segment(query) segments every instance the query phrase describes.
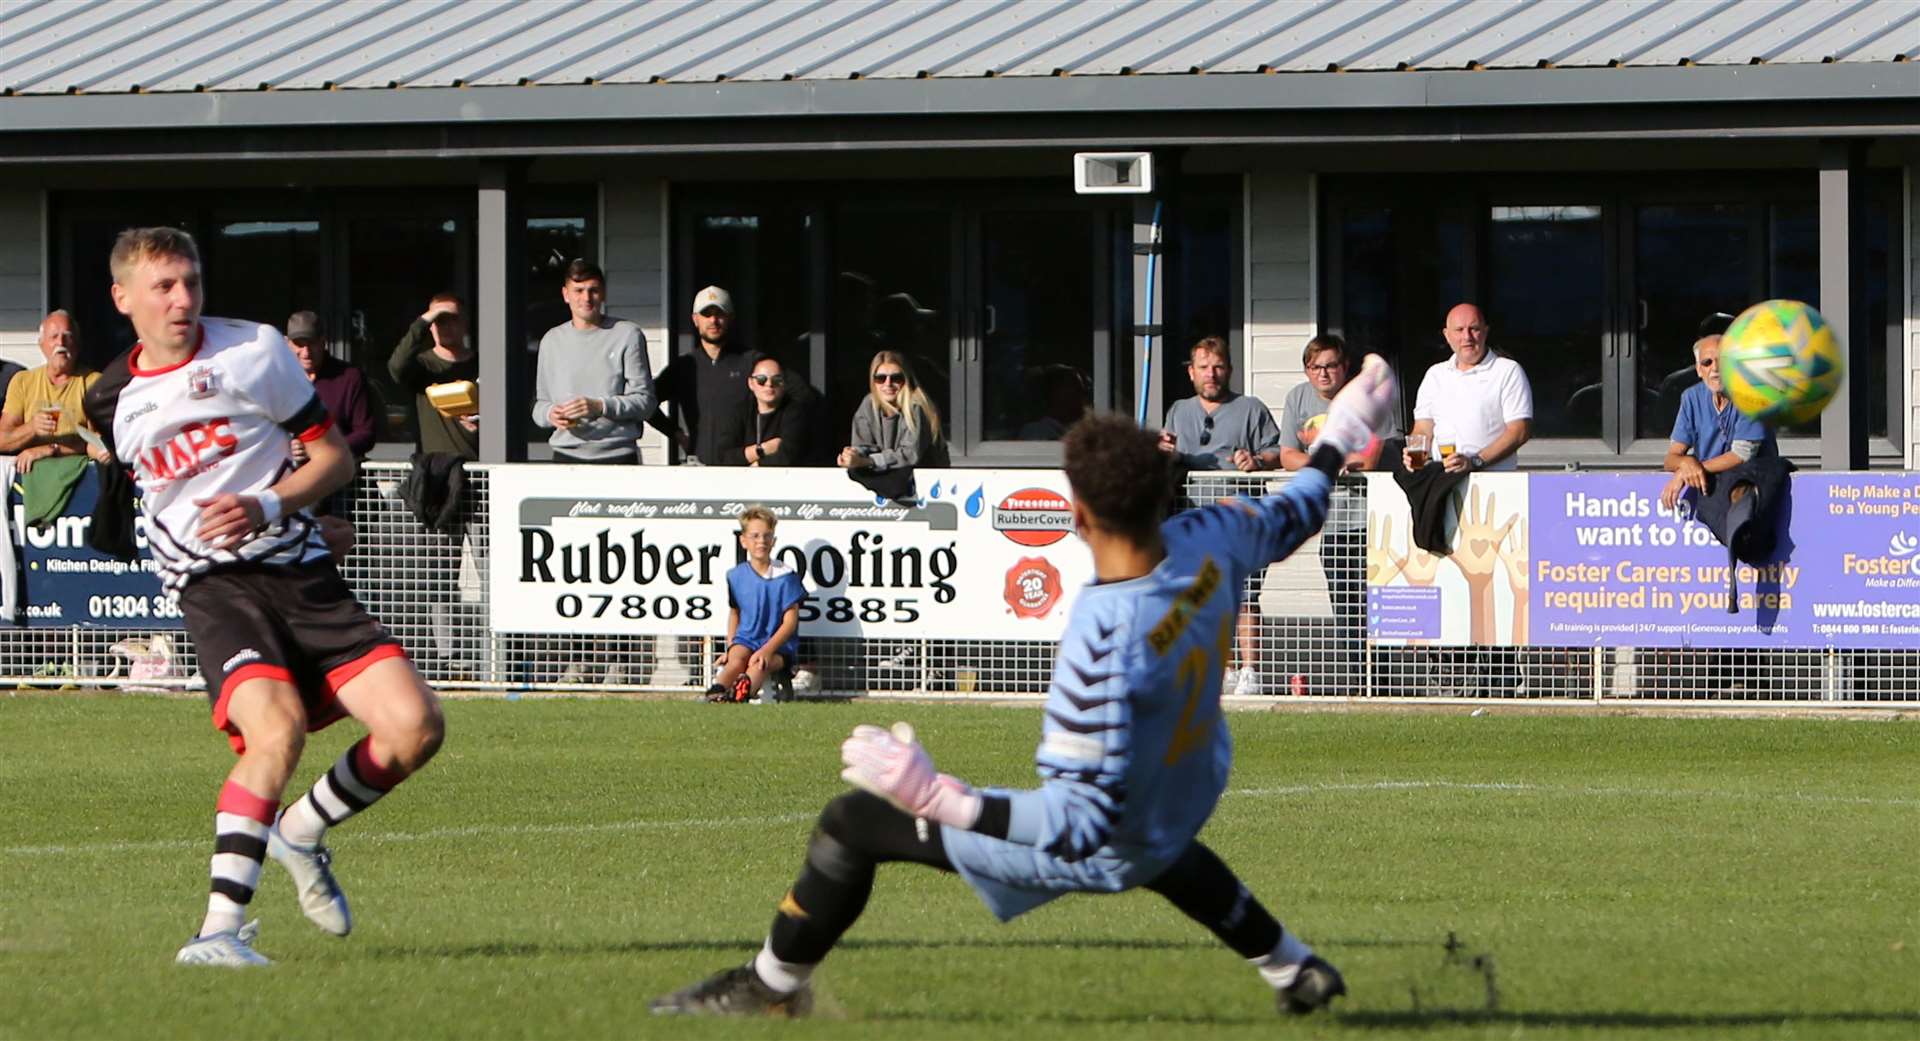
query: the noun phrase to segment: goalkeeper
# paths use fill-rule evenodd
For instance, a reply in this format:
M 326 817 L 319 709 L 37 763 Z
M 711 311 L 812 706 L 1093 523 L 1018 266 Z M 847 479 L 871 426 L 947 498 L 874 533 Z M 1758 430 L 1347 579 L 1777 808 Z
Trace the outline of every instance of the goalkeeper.
M 1003 922 L 1069 892 L 1118 892 L 1142 885 L 1166 898 L 1247 960 L 1274 990 L 1282 1012 L 1311 1013 L 1346 991 L 1339 972 L 1278 923 L 1197 835 L 1225 790 L 1232 744 L 1219 710 L 1221 677 L 1233 643 L 1240 589 L 1249 574 L 1292 552 L 1324 522 L 1331 480 L 1350 453 L 1365 449 L 1394 401 L 1393 377 L 1382 359 L 1372 355 L 1332 403 L 1309 464 L 1279 494 L 1258 499 L 1241 498 L 1183 513 L 1164 522 L 1172 458 L 1159 450 L 1154 435 L 1120 418 L 1099 415 L 1076 424 L 1063 441 L 1076 530 L 1092 551 L 1097 581 L 1081 591 L 1059 649 L 1035 763 L 1043 784 L 1035 790 L 975 789 L 935 769 L 909 727 L 858 727 L 842 747 L 843 777 L 859 789 L 831 801 L 820 817 L 798 877 L 779 904 L 768 938 L 755 959 L 652 1002 L 654 1013 L 803 1015 L 811 1008 L 810 975 L 862 912 L 879 863 L 906 861 L 959 873 Z

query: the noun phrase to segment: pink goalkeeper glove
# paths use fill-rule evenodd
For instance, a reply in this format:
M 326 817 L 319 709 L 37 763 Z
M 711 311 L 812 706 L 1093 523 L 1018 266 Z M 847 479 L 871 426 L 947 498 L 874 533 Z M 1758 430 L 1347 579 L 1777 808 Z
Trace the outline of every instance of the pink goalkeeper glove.
M 890 731 L 871 725 L 858 726 L 840 748 L 845 768 L 841 775 L 845 781 L 881 797 L 912 816 L 963 829 L 970 828 L 980 816 L 981 798 L 970 786 L 948 775 L 936 773 L 925 749 L 916 742 L 911 725 L 897 721 Z

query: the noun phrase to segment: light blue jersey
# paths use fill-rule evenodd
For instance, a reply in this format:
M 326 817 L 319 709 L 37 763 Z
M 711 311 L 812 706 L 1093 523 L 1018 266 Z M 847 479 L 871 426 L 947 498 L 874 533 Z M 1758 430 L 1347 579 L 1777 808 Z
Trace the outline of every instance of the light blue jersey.
M 1161 527 L 1166 557 L 1151 573 L 1136 579 L 1087 586 L 1077 600 L 1057 656 L 1036 763 L 1042 783 L 1038 789 L 985 791 L 1010 800 L 1009 836 L 1003 840 L 947 826 L 941 835 L 950 859 L 994 913 L 1004 921 L 1070 891 L 1118 892 L 1153 880 L 1192 843 L 1225 790 L 1231 763 L 1231 740 L 1219 708 L 1223 670 L 1231 654 L 1241 590 L 1248 575 L 1291 553 L 1322 526 L 1331 484 L 1322 471 L 1303 468 L 1278 495 L 1197 509 L 1177 515 Z

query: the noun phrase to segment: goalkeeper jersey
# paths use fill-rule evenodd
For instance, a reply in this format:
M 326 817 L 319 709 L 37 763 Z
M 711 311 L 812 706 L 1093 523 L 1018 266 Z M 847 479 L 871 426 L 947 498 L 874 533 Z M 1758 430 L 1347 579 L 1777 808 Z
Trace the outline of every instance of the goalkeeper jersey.
M 942 834 L 953 860 L 997 913 L 1008 918 L 1047 899 L 1051 892 L 1026 898 L 988 888 L 1041 890 L 1122 889 L 1148 881 L 1193 841 L 1226 787 L 1232 744 L 1218 706 L 1224 669 L 1231 656 L 1241 592 L 1248 575 L 1292 553 L 1325 519 L 1331 482 L 1319 470 L 1303 469 L 1278 494 L 1183 512 L 1161 527 L 1166 556 L 1150 574 L 1130 580 L 1089 585 L 1077 599 L 1056 660 L 1035 764 L 1042 783 L 1037 789 L 986 792 L 1010 800 L 1007 839 L 1001 840 L 948 828 Z

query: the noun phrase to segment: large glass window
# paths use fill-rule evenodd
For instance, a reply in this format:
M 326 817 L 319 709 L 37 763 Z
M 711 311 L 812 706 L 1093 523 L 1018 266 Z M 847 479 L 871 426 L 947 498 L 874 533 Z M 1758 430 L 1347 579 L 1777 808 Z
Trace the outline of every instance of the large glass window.
M 1491 178 L 1436 187 L 1441 178 L 1356 178 L 1326 182 L 1323 289 L 1331 325 L 1359 346 L 1395 359 L 1411 397 L 1422 373 L 1445 353 L 1437 331 L 1446 307 L 1463 299 L 1479 303 L 1488 314 L 1494 346 L 1519 360 L 1534 385 L 1535 440 L 1522 454 L 1531 463 L 1602 463 L 1612 457 L 1654 463 L 1669 439 L 1681 394 L 1695 382 L 1690 350 L 1704 318 L 1774 296 L 1819 303 L 1819 221 L 1812 173 L 1797 174 L 1629 177 L 1590 181 L 1562 176 Z M 1890 308 L 1900 263 L 1891 229 L 1895 184 L 1872 181 L 1858 227 L 1865 292 L 1852 332 L 1861 356 L 1855 376 L 1873 381 L 1868 429 L 1875 438 L 1889 439 L 1889 417 L 1898 416 L 1903 381 L 1888 359 Z M 1812 454 L 1819 421 L 1781 431 L 1789 453 Z M 1885 439 L 1877 451 L 1898 451 Z

